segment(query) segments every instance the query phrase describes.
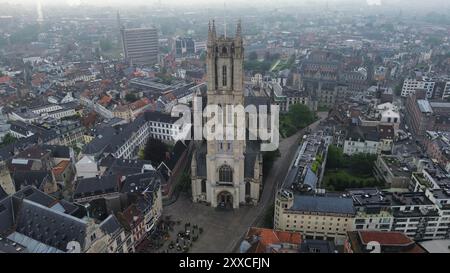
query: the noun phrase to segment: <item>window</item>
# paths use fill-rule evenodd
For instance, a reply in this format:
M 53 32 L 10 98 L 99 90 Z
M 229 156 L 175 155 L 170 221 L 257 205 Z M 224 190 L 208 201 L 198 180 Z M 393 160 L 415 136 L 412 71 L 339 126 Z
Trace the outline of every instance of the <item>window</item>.
M 204 178 L 201 182 L 201 191 L 202 193 L 206 193 L 206 181 Z
M 250 182 L 247 182 L 245 186 L 245 195 L 250 196 L 251 194 L 251 186 Z
M 226 165 L 223 165 L 219 170 L 219 181 L 222 182 L 233 182 L 232 174 L 232 170 L 230 166 Z
M 227 66 L 223 66 L 222 71 L 223 80 L 222 84 L 225 88 L 227 85 Z

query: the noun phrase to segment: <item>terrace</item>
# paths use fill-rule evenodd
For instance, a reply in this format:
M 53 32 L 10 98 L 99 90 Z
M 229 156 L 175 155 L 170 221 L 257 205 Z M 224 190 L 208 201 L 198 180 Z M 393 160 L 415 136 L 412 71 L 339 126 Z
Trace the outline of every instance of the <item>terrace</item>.
M 424 174 L 420 173 L 413 173 L 412 176 L 413 179 L 417 181 L 420 185 L 425 187 L 427 188 L 431 188 L 433 187 L 432 183 L 425 178 Z

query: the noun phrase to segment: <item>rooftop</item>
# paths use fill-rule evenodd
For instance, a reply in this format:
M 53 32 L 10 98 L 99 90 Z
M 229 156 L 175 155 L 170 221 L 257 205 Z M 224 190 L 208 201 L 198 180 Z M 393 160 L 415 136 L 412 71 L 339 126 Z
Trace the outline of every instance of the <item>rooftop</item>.
M 294 195 L 294 202 L 292 206 L 287 210 L 291 211 L 295 211 L 309 213 L 337 214 L 341 215 L 344 214 L 355 215 L 355 209 L 353 205 L 353 201 L 351 198 L 332 196 L 323 196 L 313 195 L 315 196 L 307 195 Z
M 352 249 L 354 253 L 367 253 L 371 251 L 366 247 L 372 242 L 376 242 L 380 244 L 380 253 L 425 253 L 426 251 L 417 244 L 411 239 L 403 233 L 399 232 L 371 231 L 352 231 L 348 233 L 348 238 Z

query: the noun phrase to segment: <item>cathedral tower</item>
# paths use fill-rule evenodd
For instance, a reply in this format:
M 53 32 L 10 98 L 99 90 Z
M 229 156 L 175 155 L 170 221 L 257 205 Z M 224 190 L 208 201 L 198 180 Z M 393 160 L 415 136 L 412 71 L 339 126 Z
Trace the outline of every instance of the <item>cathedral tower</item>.
M 242 204 L 249 203 L 248 200 L 254 200 L 255 204 L 259 198 L 261 170 L 259 153 L 248 153 L 247 141 L 238 139 L 234 130 L 233 141 L 224 136 L 224 140 L 208 140 L 203 146 L 203 150 L 196 151 L 192 164 L 192 188 L 194 201 L 205 201 L 213 207 L 228 208 L 237 208 Z M 235 129 L 238 124 L 237 117 L 225 111 L 227 106 L 245 106 L 244 95 L 244 75 L 243 70 L 244 52 L 240 21 L 237 26 L 235 37 L 217 36 L 215 22 L 209 25 L 207 47 L 207 105 L 219 105 L 223 111 L 221 119 L 225 122 L 234 119 Z

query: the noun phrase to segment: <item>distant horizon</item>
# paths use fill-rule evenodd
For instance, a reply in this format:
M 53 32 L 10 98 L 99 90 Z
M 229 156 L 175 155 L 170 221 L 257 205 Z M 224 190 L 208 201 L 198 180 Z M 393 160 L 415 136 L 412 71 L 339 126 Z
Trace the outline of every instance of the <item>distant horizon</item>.
M 124 0 L 20 0 L 19 2 L 16 0 L 0 0 L 0 3 L 7 3 L 17 5 L 26 5 L 24 6 L 36 5 L 40 1 L 42 5 L 61 6 L 77 6 L 81 5 L 100 6 L 109 6 L 116 7 L 124 5 L 129 7 L 134 6 L 153 6 L 157 5 L 175 7 L 196 6 L 221 7 L 225 4 L 231 7 L 255 5 L 258 7 L 273 7 L 294 6 L 301 6 L 326 5 L 333 6 L 341 4 L 350 4 L 355 5 L 359 4 L 363 6 L 385 6 L 383 5 L 394 6 L 405 5 L 405 8 L 410 8 L 414 6 L 415 8 L 436 6 L 445 7 L 449 7 L 448 1 L 442 0 L 430 0 L 426 1 L 420 0 L 276 0 L 247 0 L 244 2 L 241 0 L 192 0 L 180 2 L 179 0 L 135 0 L 131 3 Z

